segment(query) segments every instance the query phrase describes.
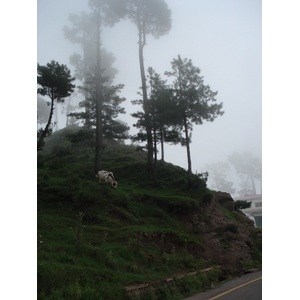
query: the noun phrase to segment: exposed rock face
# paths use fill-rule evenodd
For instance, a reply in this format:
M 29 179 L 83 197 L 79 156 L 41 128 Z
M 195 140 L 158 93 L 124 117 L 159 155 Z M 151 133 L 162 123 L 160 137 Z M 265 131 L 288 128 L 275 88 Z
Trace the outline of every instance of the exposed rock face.
M 254 227 L 254 223 L 250 220 L 239 210 L 234 210 L 234 202 L 229 193 L 217 192 L 211 202 L 202 207 L 200 211 L 192 213 L 190 216 L 185 216 L 183 221 L 189 230 L 199 231 L 199 237 L 203 242 L 203 248 L 196 251 L 199 256 L 213 261 L 224 269 L 229 270 L 236 270 L 242 267 L 240 261 L 251 262 L 253 258 L 252 255 L 255 248 L 254 238 L 256 234 L 261 242 L 261 234 L 259 230 Z
M 215 196 L 215 200 L 221 205 L 226 208 L 230 212 L 234 210 L 234 201 L 229 193 L 218 191 Z

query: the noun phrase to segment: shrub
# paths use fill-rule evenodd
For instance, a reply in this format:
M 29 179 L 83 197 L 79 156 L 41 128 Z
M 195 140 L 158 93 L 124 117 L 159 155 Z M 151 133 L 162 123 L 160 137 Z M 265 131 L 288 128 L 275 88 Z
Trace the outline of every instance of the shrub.
M 219 236 L 222 236 L 224 232 L 229 231 L 235 234 L 239 233 L 238 232 L 238 227 L 237 225 L 233 223 L 231 223 L 227 224 L 224 228 L 224 226 L 216 228 L 215 231 Z
M 211 203 L 211 202 L 213 198 L 213 194 L 210 192 L 206 192 L 202 197 L 202 202 L 203 204 L 207 204 Z
M 153 300 L 158 299 L 155 296 L 155 295 L 152 288 L 150 287 L 148 288 L 144 291 L 141 294 L 139 298 L 141 299 L 139 300 Z
M 244 200 L 238 200 L 234 202 L 234 208 L 237 209 L 243 209 L 250 208 L 251 206 L 251 202 L 248 202 Z
M 74 299 L 74 300 L 78 299 L 78 300 L 82 298 L 82 289 L 80 285 L 79 284 L 79 279 L 78 279 L 74 282 L 76 283 L 70 283 L 64 290 L 64 295 L 65 299 Z
M 236 234 L 237 232 L 238 234 L 238 226 L 236 224 L 232 223 L 231 223 L 227 225 L 226 226 L 224 231 L 229 231 Z
M 114 270 L 116 270 L 118 266 L 118 262 L 117 261 L 113 256 L 113 254 L 111 250 L 110 250 L 108 254 L 107 256 L 106 254 L 105 263 L 109 268 L 110 268 Z
M 94 140 L 94 135 L 93 131 L 84 129 L 81 129 L 77 131 L 77 132 L 69 134 L 66 136 L 69 140 L 71 142 L 75 144 L 84 142 L 84 141 L 88 143 L 92 144 L 93 138 Z

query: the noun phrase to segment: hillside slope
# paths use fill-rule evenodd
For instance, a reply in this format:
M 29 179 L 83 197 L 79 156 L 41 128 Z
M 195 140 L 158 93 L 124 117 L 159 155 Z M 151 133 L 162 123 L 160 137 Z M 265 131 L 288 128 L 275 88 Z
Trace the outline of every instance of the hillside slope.
M 93 163 L 94 153 L 92 132 L 68 128 L 55 133 L 47 140 L 44 150 L 38 154 L 37 190 L 38 194 L 37 230 L 38 238 L 38 299 L 131 299 L 124 287 L 145 283 L 150 285 L 139 295 L 139 299 L 179 299 L 192 293 L 209 288 L 212 283 L 240 273 L 248 268 L 261 267 L 261 230 L 255 228 L 252 222 L 239 211 L 234 209 L 233 201 L 229 194 L 207 190 L 204 182 L 194 175 L 192 179 L 192 188 L 187 185 L 186 170 L 168 163 L 158 164 L 157 174 L 158 185 L 153 185 L 152 174 L 146 173 L 146 155 L 132 146 L 123 145 L 113 141 L 107 141 L 103 156 L 103 169 L 113 172 L 118 182 L 118 189 L 111 189 L 105 182 L 100 185 L 93 172 Z M 177 279 L 167 286 L 163 280 L 170 277 Z M 199 272 L 194 276 L 181 276 L 191 272 Z M 204 268 L 212 268 L 206 273 L 200 273 Z

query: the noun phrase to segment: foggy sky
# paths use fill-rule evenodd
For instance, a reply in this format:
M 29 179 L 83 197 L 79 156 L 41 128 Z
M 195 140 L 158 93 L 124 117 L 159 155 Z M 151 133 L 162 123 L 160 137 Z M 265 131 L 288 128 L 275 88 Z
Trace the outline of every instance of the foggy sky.
M 188 0 L 184 1 L 166 0 L 172 14 L 172 27 L 169 33 L 157 39 L 147 35 L 147 44 L 144 49 L 145 70 L 150 66 L 165 79 L 164 72 L 171 70 L 171 61 L 179 55 L 192 60 L 193 65 L 201 69 L 200 75 L 204 77 L 204 84 L 209 85 L 212 91 L 218 91 L 217 102 L 223 102 L 224 116 L 219 116 L 212 122 L 205 122 L 201 125 L 194 125 L 191 148 L 192 166 L 193 172 L 202 172 L 205 164 L 227 160 L 228 155 L 235 151 L 239 152 L 250 151 L 256 156 L 261 157 L 262 144 L 262 17 L 261 0 Z M 89 13 L 87 1 L 62 0 L 38 0 L 37 5 L 37 62 L 42 65 L 54 60 L 65 64 L 73 71 L 68 58 L 75 52 L 81 53 L 79 46 L 71 43 L 65 39 L 62 29 L 64 25 L 71 26 L 68 20 L 69 13 L 79 13 L 84 10 Z M 137 93 L 141 84 L 139 69 L 137 28 L 133 24 L 126 20 L 117 23 L 113 28 L 103 28 L 102 39 L 102 45 L 108 52 L 112 52 L 116 59 L 113 66 L 119 70 L 114 83 L 126 84 L 121 95 L 127 99 L 122 105 L 126 108 L 127 115 L 119 115 L 119 119 L 126 121 L 131 128 L 130 133 L 136 132 L 132 125 L 136 121 L 129 114 L 141 109 L 139 106 L 133 106 L 130 101 L 137 98 Z M 165 160 L 187 169 L 186 147 L 166 145 L 165 154 Z M 64 127 L 65 121 L 61 119 L 59 127 Z

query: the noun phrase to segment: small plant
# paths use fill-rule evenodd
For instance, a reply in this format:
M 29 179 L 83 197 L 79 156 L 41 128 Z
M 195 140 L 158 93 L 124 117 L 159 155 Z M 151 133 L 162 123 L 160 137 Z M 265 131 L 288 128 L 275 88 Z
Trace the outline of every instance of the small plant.
M 143 293 L 142 291 L 142 293 L 139 298 L 141 299 L 139 300 L 153 300 L 157 299 L 155 295 L 152 287 L 147 288 Z
M 219 268 L 214 268 L 213 270 L 209 271 L 208 275 L 208 279 L 209 279 L 211 283 L 215 283 L 219 282 L 220 278 L 221 278 L 222 272 Z
M 64 290 L 64 295 L 66 299 L 74 299 L 74 300 L 78 299 L 78 300 L 82 298 L 81 289 L 81 287 L 79 283 L 79 279 L 77 278 L 74 283 L 69 284 Z
M 111 250 L 110 250 L 107 256 L 106 261 L 106 265 L 112 269 L 115 270 L 117 269 L 117 261 L 113 258 L 113 254 Z

